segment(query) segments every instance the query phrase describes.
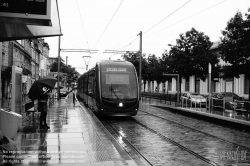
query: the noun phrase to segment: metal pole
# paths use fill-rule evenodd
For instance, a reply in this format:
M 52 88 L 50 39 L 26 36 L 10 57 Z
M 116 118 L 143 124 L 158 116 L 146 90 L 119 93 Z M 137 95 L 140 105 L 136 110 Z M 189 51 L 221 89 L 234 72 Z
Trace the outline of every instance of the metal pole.
M 58 67 L 57 82 L 57 100 L 60 100 L 60 87 L 59 83 L 60 71 L 60 61 L 61 63 L 60 56 L 60 45 L 61 39 L 59 35 L 58 51 Z
M 209 86 L 208 84 L 209 88 L 209 113 L 211 110 L 210 102 L 212 101 L 210 101 L 211 95 L 211 63 L 209 63 L 208 66 L 208 73 L 209 73 L 208 77 L 209 75 L 208 80 Z
M 92 58 L 89 56 L 82 56 L 85 62 L 86 68 L 86 71 L 88 71 L 88 69 L 89 61 L 87 60 L 85 61 L 85 57 L 88 58 Z
M 142 61 L 142 31 L 139 31 L 141 32 L 137 35 L 140 35 L 140 45 L 139 60 L 139 98 L 141 101 L 141 79 L 142 75 L 141 77 L 142 73 L 141 74 L 142 67 L 142 63 L 141 65 Z
M 2 48 L 2 42 L 0 42 L 0 71 L 2 71 L 2 51 L 3 53 Z M 2 88 L 0 88 L 0 99 L 3 99 L 2 98 Z M 2 80 L 1 75 L 0 73 L 0 87 L 2 87 L 2 86 L 1 83 L 2 85 Z M 2 101 L 3 100 L 1 100 L 1 101 Z M 1 104 L 2 104 L 2 103 L 1 102 Z
M 179 85 L 180 87 L 179 82 L 179 74 L 177 74 L 177 82 L 178 80 L 177 85 L 177 106 L 179 106 Z
M 68 84 L 67 79 L 68 81 L 67 76 L 69 75 L 66 75 L 66 87 L 68 90 Z M 68 67 L 68 56 L 66 56 L 66 67 Z M 67 71 L 66 69 L 66 74 L 68 74 Z

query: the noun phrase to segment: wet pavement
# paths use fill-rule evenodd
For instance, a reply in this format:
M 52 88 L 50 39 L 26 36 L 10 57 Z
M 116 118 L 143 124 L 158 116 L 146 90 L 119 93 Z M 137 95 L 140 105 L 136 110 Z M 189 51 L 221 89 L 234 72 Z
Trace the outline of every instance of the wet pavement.
M 15 160 L 12 160 L 14 165 L 22 166 L 27 165 L 82 165 L 92 166 L 97 165 L 106 165 L 110 166 L 115 165 L 138 165 L 118 144 L 112 137 L 104 127 L 100 125 L 96 117 L 90 114 L 81 106 L 77 104 L 74 106 L 72 102 L 72 92 L 68 99 L 64 99 L 57 101 L 50 107 L 47 118 L 47 123 L 51 128 L 47 130 L 39 130 L 39 113 L 36 114 L 34 120 L 29 121 L 26 119 L 22 124 L 22 128 L 16 139 L 17 146 L 17 150 L 13 152 L 12 157 L 15 156 Z
M 229 127 L 216 124 L 211 121 L 206 121 L 189 116 L 187 116 L 168 110 L 151 106 L 147 103 L 141 103 L 140 109 L 137 115 L 133 117 L 119 118 L 110 118 L 106 120 L 122 135 L 129 141 L 154 165 L 162 166 L 167 165 L 177 165 L 175 166 L 184 165 L 211 165 L 205 160 L 208 160 L 214 163 L 214 165 L 234 165 L 238 162 L 238 165 L 250 165 L 250 133 L 243 130 L 238 130 Z
M 154 100 L 149 101 L 143 100 L 144 102 L 140 104 L 140 109 L 137 115 L 133 117 L 121 118 L 109 118 L 112 125 L 151 161 L 156 165 L 210 165 L 202 160 L 183 150 L 167 141 L 158 135 L 154 134 L 138 123 L 140 123 L 147 126 L 158 133 L 177 143 L 187 148 L 201 156 L 221 165 L 234 164 L 239 160 L 239 163 L 250 163 L 250 133 L 248 132 L 235 129 L 194 118 L 185 116 L 165 109 L 157 108 L 150 105 L 165 106 L 165 103 Z M 16 139 L 17 146 L 17 150 L 13 152 L 19 154 L 15 156 L 14 165 L 22 166 L 27 165 L 85 165 L 89 166 L 100 165 L 105 165 L 109 166 L 116 165 L 145 165 L 140 159 L 134 156 L 129 156 L 127 152 L 118 144 L 119 140 L 115 140 L 112 136 L 96 117 L 82 105 L 73 106 L 72 101 L 72 92 L 68 99 L 64 99 L 57 101 L 50 107 L 46 123 L 50 126 L 50 130 L 39 130 L 39 113 L 36 114 L 34 120 L 26 118 Z M 171 106 L 175 107 L 175 103 L 172 101 Z

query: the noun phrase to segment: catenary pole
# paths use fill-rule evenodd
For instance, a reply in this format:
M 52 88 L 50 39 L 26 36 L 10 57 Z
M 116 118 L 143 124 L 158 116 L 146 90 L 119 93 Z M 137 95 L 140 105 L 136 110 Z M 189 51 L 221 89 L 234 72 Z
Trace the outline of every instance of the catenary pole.
M 2 71 L 2 53 L 3 51 L 2 46 L 2 42 L 0 42 L 0 71 Z M 1 83 L 2 85 L 2 80 L 1 75 L 0 73 L 0 87 L 2 87 L 2 86 Z M 0 101 L 2 98 L 2 93 L 3 93 L 1 88 L 0 91 Z M 2 103 L 1 102 L 1 104 L 2 104 Z
M 209 85 L 209 112 L 211 110 L 210 101 L 211 103 L 210 97 L 211 99 L 211 74 L 212 70 L 211 63 L 209 63 L 208 66 L 208 72 L 209 76 L 208 74 L 209 78 L 209 81 L 208 79 Z
M 66 86 L 68 89 L 68 84 L 67 79 L 68 81 L 67 76 L 68 78 L 68 73 L 66 73 Z M 68 56 L 66 56 L 66 66 L 68 69 Z M 66 70 L 66 72 L 67 72 L 67 71 Z
M 139 59 L 139 98 L 141 101 L 141 79 L 142 75 L 141 77 L 142 73 L 141 74 L 142 70 L 142 31 L 140 31 L 140 33 L 136 36 L 140 35 L 140 44 Z

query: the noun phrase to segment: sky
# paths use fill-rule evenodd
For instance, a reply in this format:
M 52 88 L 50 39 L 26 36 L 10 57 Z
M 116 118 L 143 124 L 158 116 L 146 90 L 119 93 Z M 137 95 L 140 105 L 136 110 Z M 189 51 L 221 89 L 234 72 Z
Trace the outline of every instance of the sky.
M 68 58 L 68 64 L 75 68 L 82 75 L 86 70 L 86 62 L 91 69 L 99 60 L 106 60 L 110 58 L 113 60 L 121 59 L 122 54 L 104 53 L 107 50 L 132 51 L 138 51 L 140 46 L 140 42 L 138 34 L 142 31 L 142 52 L 147 56 L 154 53 L 157 57 L 161 57 L 165 50 L 170 50 L 168 44 L 175 45 L 180 34 L 189 31 L 192 27 L 208 36 L 211 42 L 219 41 L 222 36 L 221 31 L 225 29 L 229 20 L 239 11 L 245 14 L 250 6 L 250 0 L 172 0 L 69 0 L 57 0 L 58 4 L 62 33 L 60 47 L 62 49 L 80 49 L 97 50 L 96 53 L 80 52 L 60 52 L 60 56 L 66 61 L 66 55 Z M 58 42 L 59 37 L 46 37 L 45 40 L 50 46 L 50 57 L 57 57 L 59 45 Z M 91 56 L 89 58 L 82 56 Z

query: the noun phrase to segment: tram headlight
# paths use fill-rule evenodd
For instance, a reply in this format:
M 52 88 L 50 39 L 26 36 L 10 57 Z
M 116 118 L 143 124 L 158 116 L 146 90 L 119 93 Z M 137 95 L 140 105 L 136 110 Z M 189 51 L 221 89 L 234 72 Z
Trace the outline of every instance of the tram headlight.
M 119 107 L 123 107 L 124 106 L 123 103 L 119 103 L 118 105 Z

